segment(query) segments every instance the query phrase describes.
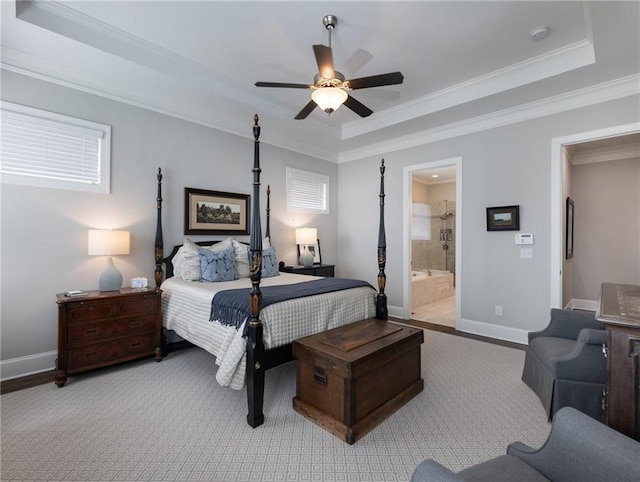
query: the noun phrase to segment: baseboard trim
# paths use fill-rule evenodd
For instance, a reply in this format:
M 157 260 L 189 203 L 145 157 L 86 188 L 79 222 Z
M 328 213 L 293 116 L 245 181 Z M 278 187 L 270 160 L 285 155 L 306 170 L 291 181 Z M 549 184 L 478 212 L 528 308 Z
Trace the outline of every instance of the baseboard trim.
M 463 332 L 506 341 L 526 345 L 528 344 L 528 331 L 526 330 L 498 325 L 461 318 L 456 324 L 456 330 Z
M 57 357 L 57 350 L 48 352 L 0 361 L 0 381 L 4 381 L 36 374 L 52 370 L 55 368 L 55 361 Z
M 567 304 L 566 309 L 572 310 L 597 311 L 599 302 L 597 300 L 575 299 L 571 299 Z

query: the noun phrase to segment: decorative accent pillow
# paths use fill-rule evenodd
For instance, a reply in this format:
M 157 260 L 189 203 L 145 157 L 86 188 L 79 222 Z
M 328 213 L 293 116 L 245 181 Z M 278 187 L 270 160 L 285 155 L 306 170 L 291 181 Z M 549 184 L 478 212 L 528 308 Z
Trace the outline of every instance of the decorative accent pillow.
M 270 247 L 262 250 L 262 278 L 274 277 L 279 275 L 278 263 L 276 253 L 274 247 Z
M 226 249 L 215 252 L 209 249 L 203 248 L 199 248 L 199 252 L 202 276 L 201 281 L 206 282 L 211 282 L 230 281 L 235 280 L 234 257 L 234 248 L 231 246 Z
M 231 238 L 226 239 L 211 246 L 201 247 L 187 238 L 175 257 L 174 258 L 174 270 L 177 263 L 179 268 L 177 272 L 174 271 L 174 275 L 180 274 L 184 280 L 191 281 L 200 281 L 202 277 L 201 264 L 199 249 L 205 249 L 214 252 L 219 252 L 232 246 Z

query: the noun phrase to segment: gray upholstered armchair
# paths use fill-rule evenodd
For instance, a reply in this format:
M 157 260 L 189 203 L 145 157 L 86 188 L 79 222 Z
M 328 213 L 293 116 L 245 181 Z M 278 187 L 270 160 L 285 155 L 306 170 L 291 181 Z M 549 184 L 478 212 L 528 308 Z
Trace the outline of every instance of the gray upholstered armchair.
M 551 431 L 547 440 L 540 449 L 535 450 L 519 442 L 509 444 L 506 454 L 466 469 L 456 474 L 432 460 L 427 460 L 418 465 L 413 474 L 412 482 L 453 482 L 457 481 L 508 482 L 546 481 L 571 482 L 600 482 L 605 481 L 628 482 L 640 480 L 640 443 L 614 430 L 569 406 L 559 410 L 554 417 Z
M 550 419 L 562 407 L 571 406 L 602 422 L 605 421 L 604 396 L 607 379 L 606 359 L 603 350 L 607 343 L 607 335 L 604 325 L 597 321 L 593 312 L 552 309 L 550 323 L 544 330 L 528 333 L 529 345 L 526 353 L 522 379 L 539 397 Z

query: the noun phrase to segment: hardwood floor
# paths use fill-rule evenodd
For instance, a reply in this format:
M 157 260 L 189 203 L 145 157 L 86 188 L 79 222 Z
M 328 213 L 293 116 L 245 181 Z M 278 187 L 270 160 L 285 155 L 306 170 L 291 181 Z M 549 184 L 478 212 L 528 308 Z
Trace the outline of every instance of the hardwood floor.
M 0 394 L 4 394 L 31 387 L 48 383 L 54 383 L 55 377 L 55 370 L 49 371 L 8 380 L 4 381 L 0 383 Z

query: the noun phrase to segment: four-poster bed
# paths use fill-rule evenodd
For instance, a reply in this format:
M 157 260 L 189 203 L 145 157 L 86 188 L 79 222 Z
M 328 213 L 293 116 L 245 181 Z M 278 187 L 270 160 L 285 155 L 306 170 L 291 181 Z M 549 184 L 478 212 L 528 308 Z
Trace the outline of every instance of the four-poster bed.
M 322 278 L 286 273 L 278 273 L 265 277 L 263 261 L 270 247 L 262 244 L 270 244 L 270 188 L 267 189 L 266 238 L 262 237 L 260 213 L 260 128 L 256 114 L 253 129 L 254 142 L 253 181 L 251 204 L 252 213 L 249 246 L 232 239 L 217 241 L 192 243 L 188 239 L 183 246 L 175 246 L 169 256 L 165 258 L 162 233 L 162 171 L 158 169 L 157 208 L 157 221 L 155 243 L 155 284 L 163 290 L 163 324 L 166 329 L 173 330 L 182 338 L 214 354 L 219 367 L 216 378 L 220 384 L 239 389 L 246 383 L 248 407 L 247 422 L 252 428 L 264 423 L 263 401 L 266 370 L 293 360 L 292 342 L 304 336 L 369 318 L 387 319 L 385 284 L 386 243 L 384 233 L 384 159 L 380 169 L 380 219 L 378 249 L 378 292 L 367 282 Z M 185 280 L 174 271 L 188 250 L 215 249 L 232 245 L 238 261 L 238 253 L 243 253 L 248 260 L 248 277 L 215 283 L 203 283 Z M 212 318 L 215 308 L 215 300 L 233 292 L 248 301 L 246 321 L 236 326 L 226 321 Z M 283 301 L 274 302 L 274 293 L 291 288 L 308 292 L 322 285 L 323 292 L 293 296 Z M 166 267 L 167 279 L 163 281 L 163 262 Z

